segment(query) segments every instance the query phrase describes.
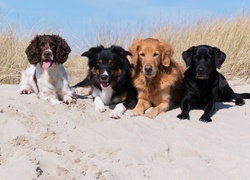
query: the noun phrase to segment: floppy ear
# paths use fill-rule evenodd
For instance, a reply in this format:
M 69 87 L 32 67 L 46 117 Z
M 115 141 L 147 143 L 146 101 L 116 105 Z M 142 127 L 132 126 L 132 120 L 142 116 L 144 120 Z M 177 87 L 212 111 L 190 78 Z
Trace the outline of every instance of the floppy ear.
M 111 50 L 112 52 L 117 54 L 121 56 L 122 57 L 127 57 L 125 56 L 130 55 L 131 57 L 132 54 L 121 47 L 119 46 L 112 45 L 111 48 Z
M 160 44 L 161 46 L 163 51 L 162 56 L 162 63 L 165 67 L 169 67 L 170 63 L 171 63 L 171 59 L 173 55 L 174 52 L 172 46 L 171 46 L 166 42 L 162 40 L 160 40 Z
M 182 57 L 184 60 L 186 64 L 186 67 L 189 67 L 191 63 L 192 58 L 194 49 L 194 46 L 192 46 L 192 47 L 188 49 L 182 53 Z
M 36 63 L 40 62 L 40 58 L 38 46 L 38 40 L 40 36 L 38 34 L 30 43 L 30 45 L 26 48 L 25 52 L 27 56 L 28 60 L 31 64 L 38 64 Z
M 143 40 L 141 39 L 136 39 L 132 44 L 129 49 L 129 52 L 132 54 L 131 59 L 132 60 L 131 64 L 135 66 L 137 65 L 138 61 L 138 53 L 139 43 Z
M 226 54 L 219 49 L 215 47 L 213 47 L 214 51 L 215 61 L 216 68 L 220 69 L 220 68 L 222 64 L 225 60 L 226 58 Z
M 52 35 L 52 36 L 56 41 L 57 43 L 56 56 L 55 58 L 57 62 L 62 64 L 67 61 L 68 56 L 71 51 L 71 49 L 66 41 L 58 35 Z
M 93 56 L 103 50 L 105 48 L 101 45 L 99 46 L 90 48 L 88 51 L 84 52 L 81 56 L 85 56 L 89 58 L 89 60 L 93 58 Z

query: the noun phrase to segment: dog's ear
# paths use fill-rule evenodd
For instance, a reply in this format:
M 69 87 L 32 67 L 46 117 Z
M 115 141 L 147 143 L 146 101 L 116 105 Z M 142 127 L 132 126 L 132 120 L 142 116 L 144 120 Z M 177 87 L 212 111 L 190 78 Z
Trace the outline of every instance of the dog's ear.
M 89 60 L 93 58 L 95 55 L 96 54 L 103 50 L 105 48 L 101 45 L 99 46 L 90 48 L 88 51 L 84 52 L 81 56 L 85 56 L 89 58 Z
M 57 60 L 55 61 L 62 64 L 67 61 L 69 53 L 71 52 L 71 49 L 66 41 L 67 40 L 65 40 L 58 35 L 52 35 L 52 36 L 55 40 L 57 44 L 56 55 L 55 59 Z
M 192 47 L 188 49 L 182 53 L 182 57 L 186 64 L 186 67 L 189 67 L 190 66 L 193 55 L 194 49 L 195 48 L 193 45 Z
M 130 55 L 131 57 L 132 54 L 121 47 L 119 46 L 112 45 L 111 48 L 111 52 L 112 52 L 116 54 L 117 54 L 122 57 L 127 57 L 125 56 Z
M 172 46 L 170 45 L 166 42 L 162 40 L 160 40 L 160 44 L 162 48 L 163 51 L 162 56 L 162 63 L 165 67 L 169 67 L 170 63 L 171 63 L 171 59 L 173 55 L 174 52 Z
M 26 48 L 25 52 L 27 56 L 28 60 L 31 64 L 38 64 L 36 63 L 40 62 L 40 58 L 38 46 L 38 41 L 40 36 L 38 34 L 30 43 L 28 47 Z
M 139 45 L 142 40 L 143 39 L 136 39 L 132 44 L 129 49 L 129 52 L 132 54 L 131 59 L 132 60 L 131 63 L 133 66 L 136 66 L 138 62 L 138 51 Z
M 221 65 L 222 65 L 226 58 L 226 54 L 216 47 L 213 47 L 214 52 L 215 62 L 216 68 L 220 69 Z

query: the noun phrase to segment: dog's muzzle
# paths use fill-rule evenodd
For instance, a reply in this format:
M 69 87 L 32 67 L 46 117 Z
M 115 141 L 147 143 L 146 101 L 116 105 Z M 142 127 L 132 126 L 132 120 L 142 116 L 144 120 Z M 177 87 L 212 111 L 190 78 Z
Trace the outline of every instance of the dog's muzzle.
M 45 50 L 42 55 L 42 60 L 43 58 L 42 63 L 42 67 L 45 69 L 47 69 L 52 66 L 53 62 L 53 54 L 51 50 L 49 49 L 47 50 Z
M 153 67 L 150 65 L 145 65 L 144 68 L 144 72 L 145 76 L 152 76 L 153 74 Z
M 200 67 L 196 69 L 196 79 L 208 79 L 208 76 L 205 71 L 202 67 Z
M 108 79 L 109 81 L 109 76 L 106 74 L 101 74 L 100 77 L 100 85 L 102 89 L 106 89 L 109 85 Z

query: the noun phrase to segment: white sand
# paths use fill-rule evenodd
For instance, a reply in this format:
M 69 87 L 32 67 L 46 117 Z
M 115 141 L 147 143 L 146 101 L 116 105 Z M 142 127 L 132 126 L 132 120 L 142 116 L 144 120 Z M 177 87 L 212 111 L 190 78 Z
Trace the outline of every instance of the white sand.
M 130 110 L 119 120 L 109 119 L 108 114 L 111 110 L 104 113 L 95 112 L 92 99 L 78 99 L 77 104 L 69 105 L 61 104 L 57 105 L 38 99 L 35 94 L 27 95 L 19 95 L 17 85 L 0 85 L 0 178 L 5 180 L 12 179 L 98 179 L 133 180 L 150 179 L 154 180 L 177 179 L 200 179 L 204 180 L 219 179 L 240 179 L 244 180 L 250 178 L 250 100 L 246 100 L 246 104 L 242 107 L 236 106 L 232 103 L 216 104 L 218 110 L 212 118 L 213 123 L 203 123 L 198 120 L 202 114 L 203 110 L 193 110 L 190 114 L 191 121 L 181 121 L 175 117 L 180 113 L 180 107 L 160 115 L 154 120 L 143 117 L 130 117 Z M 250 85 L 234 85 L 233 89 L 237 92 L 250 92 Z

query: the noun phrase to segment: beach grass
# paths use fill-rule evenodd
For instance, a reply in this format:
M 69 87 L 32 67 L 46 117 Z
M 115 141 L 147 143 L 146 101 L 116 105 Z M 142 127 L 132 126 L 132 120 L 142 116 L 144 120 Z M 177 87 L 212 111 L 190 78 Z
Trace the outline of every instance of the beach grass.
M 82 39 L 80 34 L 73 34 L 70 36 L 74 41 L 74 47 L 79 47 L 70 56 L 68 61 L 65 64 L 71 84 L 74 84 L 83 79 L 87 72 L 87 59 L 81 56 L 82 53 L 92 46 L 96 46 L 101 44 L 107 47 L 113 44 L 121 46 L 128 50 L 131 43 L 137 38 L 144 38 L 151 37 L 163 39 L 167 41 L 173 46 L 174 52 L 174 59 L 178 62 L 184 65 L 181 55 L 183 51 L 187 50 L 190 46 L 205 44 L 217 47 L 227 54 L 227 58 L 219 71 L 224 74 L 226 78 L 231 79 L 235 78 L 249 80 L 250 78 L 250 12 L 244 12 L 236 15 L 224 17 L 201 17 L 195 20 L 190 21 L 186 18 L 181 19 L 173 23 L 162 19 L 149 26 L 142 23 L 136 25 L 129 25 L 123 26 L 106 24 L 96 24 L 91 28 L 96 30 L 91 33 L 91 38 Z M 33 29 L 26 33 L 20 33 L 19 29 L 22 25 L 10 25 L 6 19 L 0 24 L 0 83 L 11 84 L 18 84 L 20 80 L 21 70 L 27 67 L 28 63 L 25 52 L 25 50 L 33 36 L 42 32 L 47 33 L 49 30 L 41 30 L 37 32 Z M 88 34 L 88 29 L 86 29 L 86 34 Z M 52 33 L 57 32 L 54 29 Z

